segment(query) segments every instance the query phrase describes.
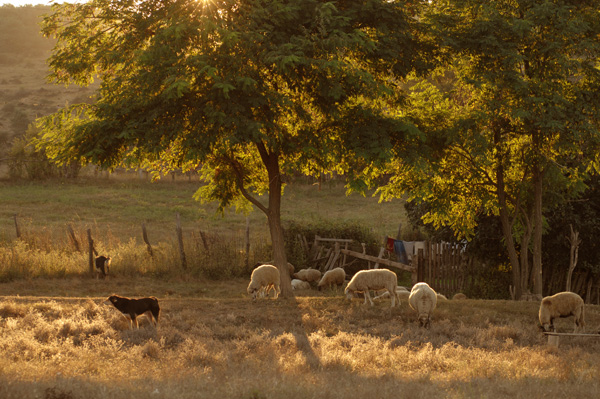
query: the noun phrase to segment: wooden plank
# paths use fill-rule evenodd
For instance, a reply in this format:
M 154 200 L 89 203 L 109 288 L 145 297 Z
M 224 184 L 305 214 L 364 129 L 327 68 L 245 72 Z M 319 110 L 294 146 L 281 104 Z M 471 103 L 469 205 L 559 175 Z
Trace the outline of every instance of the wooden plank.
M 378 253 L 377 259 L 382 259 L 383 255 L 385 252 L 385 247 L 381 247 L 380 250 L 379 255 Z M 376 262 L 374 266 L 374 269 L 378 269 L 379 267 L 379 261 Z
M 544 332 L 545 335 L 550 336 L 565 336 L 584 337 L 591 337 L 600 338 L 600 334 L 580 333 L 566 333 L 548 332 Z
M 398 262 L 393 261 L 386 259 L 381 259 L 374 256 L 368 255 L 353 251 L 344 249 L 341 249 L 340 252 L 354 257 L 369 261 L 377 262 L 381 264 L 398 268 L 402 270 L 412 272 L 416 270 L 415 267 Z
M 559 336 L 553 335 L 548 335 L 548 345 L 558 348 L 559 344 Z
M 327 238 L 323 238 L 319 236 L 315 236 L 315 241 L 328 242 L 348 243 L 351 243 L 355 240 L 351 239 L 343 239 Z
M 573 333 L 564 333 L 548 332 L 544 332 L 548 339 L 548 345 L 553 346 L 558 348 L 560 339 L 560 337 L 564 337 L 568 336 L 573 337 L 598 338 L 600 338 L 600 334 Z

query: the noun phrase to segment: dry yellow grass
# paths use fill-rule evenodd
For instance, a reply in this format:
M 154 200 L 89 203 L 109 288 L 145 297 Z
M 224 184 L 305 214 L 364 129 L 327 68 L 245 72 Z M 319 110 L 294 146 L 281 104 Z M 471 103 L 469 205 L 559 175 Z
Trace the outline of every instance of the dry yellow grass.
M 62 399 L 85 398 L 338 398 L 370 397 L 417 398 L 524 398 L 559 397 L 596 398 L 600 388 L 600 340 L 576 338 L 562 339 L 559 349 L 547 347 L 537 327 L 537 303 L 475 300 L 442 302 L 436 309 L 431 330 L 418 329 L 414 314 L 405 303 L 393 309 L 384 301 L 371 308 L 358 299 L 350 303 L 330 292 L 303 291 L 294 299 L 251 301 L 245 293 L 246 279 L 224 282 L 184 281 L 161 282 L 149 279 L 96 281 L 76 280 L 33 280 L 27 284 L 11 283 L 0 286 L 0 331 L 0 397 Z M 135 296 L 158 295 L 162 309 L 161 320 L 156 330 L 142 318 L 140 330 L 128 330 L 128 322 L 111 306 L 102 302 L 112 292 Z M 600 308 L 586 305 L 588 330 L 596 329 L 600 322 Z M 78 297 L 23 296 L 37 292 L 50 295 L 51 289 Z M 571 319 L 558 322 L 558 329 L 571 330 Z

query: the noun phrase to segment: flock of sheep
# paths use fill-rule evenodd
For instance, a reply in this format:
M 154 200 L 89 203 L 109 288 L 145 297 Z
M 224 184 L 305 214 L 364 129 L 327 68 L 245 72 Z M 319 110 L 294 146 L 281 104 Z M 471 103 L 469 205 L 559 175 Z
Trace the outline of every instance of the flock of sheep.
M 430 324 L 430 317 L 437 304 L 438 299 L 447 299 L 442 295 L 437 293 L 425 283 L 417 283 L 410 292 L 405 288 L 397 285 L 397 276 L 393 271 L 386 269 L 372 269 L 359 271 L 349 280 L 344 292 L 349 301 L 359 293 L 364 294 L 365 302 L 374 305 L 370 292 L 374 291 L 377 295 L 374 299 L 386 297 L 391 297 L 391 307 L 396 306 L 396 301 L 407 300 L 411 308 L 417 312 L 420 325 L 428 328 Z M 315 269 L 303 269 L 295 273 L 293 265 L 288 264 L 290 273 L 293 277 L 291 282 L 293 290 L 309 289 L 313 283 L 320 289 L 343 286 L 346 280 L 346 274 L 344 269 L 338 267 L 323 273 Z M 272 289 L 276 292 L 273 297 L 277 298 L 280 292 L 280 276 L 278 268 L 269 264 L 263 264 L 254 269 L 247 290 L 254 300 L 258 297 L 267 297 Z
M 418 322 L 421 327 L 429 328 L 431 324 L 431 315 L 437 304 L 438 300 L 447 300 L 442 294 L 437 294 L 428 284 L 423 282 L 415 284 L 410 292 L 405 288 L 397 285 L 397 276 L 393 271 L 386 269 L 372 269 L 357 272 L 349 281 L 344 292 L 347 299 L 351 300 L 358 293 L 363 293 L 365 300 L 365 305 L 368 301 L 372 307 L 374 303 L 369 292 L 374 291 L 377 295 L 374 299 L 386 297 L 391 297 L 391 307 L 396 306 L 396 301 L 407 300 L 410 306 L 417 314 Z M 575 332 L 584 327 L 584 302 L 580 296 L 571 292 L 563 292 L 543 298 L 539 311 L 539 319 L 541 327 L 545 332 L 555 331 L 553 322 L 555 318 L 574 316 Z M 291 282 L 293 290 L 309 289 L 312 283 L 317 285 L 319 289 L 343 286 L 346 279 L 346 272 L 341 268 L 336 268 L 323 273 L 315 269 L 303 269 L 294 273 L 294 266 L 288 263 L 290 275 L 294 277 Z M 278 268 L 269 264 L 264 264 L 254 268 L 247 290 L 254 300 L 258 297 L 268 296 L 270 291 L 274 290 L 276 299 L 280 292 L 280 274 Z M 454 299 L 465 299 L 464 293 L 455 294 Z

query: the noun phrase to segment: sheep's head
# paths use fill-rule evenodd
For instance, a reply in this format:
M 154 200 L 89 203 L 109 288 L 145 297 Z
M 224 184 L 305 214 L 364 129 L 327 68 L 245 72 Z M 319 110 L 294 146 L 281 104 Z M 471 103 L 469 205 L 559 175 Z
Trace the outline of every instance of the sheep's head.
M 248 294 L 251 295 L 253 300 L 256 300 L 256 298 L 261 288 L 252 283 L 254 282 L 250 282 L 247 289 Z
M 352 299 L 354 296 L 354 290 L 350 289 L 347 286 L 345 290 L 345 295 L 347 300 L 352 300 Z
M 430 327 L 430 318 L 428 314 L 424 314 L 419 316 L 419 323 L 420 327 L 423 327 L 429 329 Z

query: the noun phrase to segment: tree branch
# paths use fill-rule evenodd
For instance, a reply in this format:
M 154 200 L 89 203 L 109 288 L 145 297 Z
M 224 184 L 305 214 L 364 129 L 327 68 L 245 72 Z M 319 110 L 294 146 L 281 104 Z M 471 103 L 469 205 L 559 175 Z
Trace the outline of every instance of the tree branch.
M 243 196 L 254 205 L 262 211 L 268 216 L 269 209 L 259 202 L 258 199 L 251 195 L 246 189 L 243 182 L 244 178 L 243 168 L 235 159 L 228 157 L 223 157 L 223 160 L 229 164 L 236 175 L 236 179 L 238 188 Z

